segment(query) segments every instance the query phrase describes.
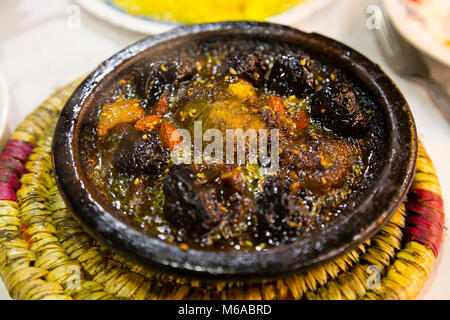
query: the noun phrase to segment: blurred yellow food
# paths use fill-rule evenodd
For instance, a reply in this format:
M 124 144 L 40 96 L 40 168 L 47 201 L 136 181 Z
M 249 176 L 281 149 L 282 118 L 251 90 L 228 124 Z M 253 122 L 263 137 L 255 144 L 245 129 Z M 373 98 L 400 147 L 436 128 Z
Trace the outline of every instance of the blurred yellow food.
M 280 13 L 305 0 L 217 0 L 213 1 L 209 0 L 161 0 L 157 1 L 153 0 L 111 0 L 111 2 L 132 14 L 143 15 L 158 19 L 188 23 L 198 23 L 237 20 L 251 20 L 262 21 L 269 17 Z

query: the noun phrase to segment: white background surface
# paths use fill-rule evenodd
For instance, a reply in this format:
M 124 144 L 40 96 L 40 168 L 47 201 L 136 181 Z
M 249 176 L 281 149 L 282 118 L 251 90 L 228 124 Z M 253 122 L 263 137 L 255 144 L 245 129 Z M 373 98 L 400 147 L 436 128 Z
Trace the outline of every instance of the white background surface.
M 6 80 L 9 90 L 11 107 L 9 125 L 11 131 L 35 108 L 47 97 L 60 87 L 88 73 L 102 61 L 128 45 L 142 38 L 144 36 L 116 28 L 82 11 L 80 28 L 69 28 L 70 16 L 67 10 L 74 4 L 69 0 L 0 0 L 0 71 Z M 313 31 L 321 33 L 350 45 L 381 65 L 398 85 L 408 100 L 415 117 L 419 134 L 436 166 L 442 186 L 446 210 L 450 213 L 450 127 L 433 107 L 424 90 L 412 83 L 400 79 L 387 67 L 379 52 L 370 30 L 366 26 L 366 9 L 368 5 L 377 4 L 377 0 L 335 0 L 332 5 L 304 21 L 298 22 L 295 26 L 306 31 Z M 444 244 L 431 278 L 419 298 L 424 299 L 450 299 L 450 243 L 446 232 Z M 450 70 L 442 66 L 435 66 L 436 75 L 450 83 Z M 0 280 L 0 299 L 9 299 L 8 294 Z

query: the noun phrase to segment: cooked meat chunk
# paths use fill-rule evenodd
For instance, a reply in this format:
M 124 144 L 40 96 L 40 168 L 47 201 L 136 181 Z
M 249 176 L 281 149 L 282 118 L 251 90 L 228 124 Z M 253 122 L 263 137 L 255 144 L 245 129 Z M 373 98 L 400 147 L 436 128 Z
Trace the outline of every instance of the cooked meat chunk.
M 262 54 L 251 52 L 246 51 L 244 52 L 241 51 L 237 52 L 232 52 L 228 54 L 224 60 L 223 69 L 223 73 L 228 73 L 230 72 L 251 83 L 258 88 L 262 87 L 265 74 L 268 70 L 268 66 Z
M 244 193 L 245 189 L 245 178 L 241 167 L 238 167 L 229 165 L 222 169 L 223 171 L 220 176 L 220 179 L 223 185 L 226 189 L 231 191 L 233 192 Z
M 318 194 L 324 194 L 334 188 L 342 187 L 350 171 L 351 165 L 351 149 L 346 143 L 326 135 L 321 135 L 317 140 L 308 136 L 295 143 L 283 143 L 281 146 L 283 150 L 280 159 L 284 167 L 293 169 L 298 172 L 304 187 Z
M 140 87 L 138 87 L 138 94 L 140 94 L 149 101 L 149 105 L 155 104 L 160 98 L 163 93 L 171 88 L 174 84 L 177 85 L 193 78 L 197 71 L 195 67 L 195 62 L 191 59 L 185 58 L 183 59 L 177 59 L 164 62 L 162 61 L 151 64 L 141 76 Z
M 308 212 L 304 206 L 301 197 L 295 194 L 290 191 L 289 184 L 285 179 L 275 176 L 267 179 L 263 186 L 263 191 L 256 197 L 258 224 L 258 233 L 261 238 L 266 241 L 270 239 L 282 243 L 290 240 L 294 237 L 299 235 L 301 231 L 301 227 L 303 223 L 308 216 Z
M 278 114 L 273 110 L 269 108 L 264 108 L 261 115 L 261 119 L 267 128 L 272 129 L 280 128 L 281 123 L 280 123 Z
M 203 181 L 188 165 L 178 165 L 171 168 L 164 182 L 163 190 L 165 195 L 164 214 L 166 219 L 177 228 L 184 228 L 190 237 L 199 236 L 215 229 L 224 221 L 223 217 L 224 213 L 216 196 L 216 191 L 212 184 Z
M 127 173 L 131 175 L 138 176 L 142 175 L 153 176 L 158 175 L 167 164 L 168 162 L 168 151 L 161 144 L 156 134 L 133 131 L 124 136 L 117 149 L 113 157 L 113 165 L 118 172 Z
M 289 53 L 277 56 L 274 61 L 274 63 L 270 73 L 268 84 L 268 88 L 274 91 L 280 95 L 288 96 L 293 95 L 300 97 L 304 94 L 314 92 L 316 87 L 316 79 L 311 71 L 310 60 L 308 56 L 301 52 L 297 53 L 298 54 Z
M 365 134 L 367 127 L 366 119 L 362 109 L 358 104 L 356 99 L 355 94 L 350 85 L 343 83 L 337 83 L 333 82 L 324 86 L 324 87 L 313 96 L 311 110 L 313 118 L 321 122 L 324 126 L 338 134 L 347 137 L 361 138 Z

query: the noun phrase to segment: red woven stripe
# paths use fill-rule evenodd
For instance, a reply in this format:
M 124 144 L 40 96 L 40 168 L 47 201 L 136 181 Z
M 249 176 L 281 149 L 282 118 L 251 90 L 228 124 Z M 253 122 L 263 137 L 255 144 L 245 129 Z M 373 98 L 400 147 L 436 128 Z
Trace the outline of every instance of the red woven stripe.
M 26 172 L 25 163 L 28 160 L 29 156 L 33 150 L 33 145 L 19 140 L 9 140 L 4 150 L 0 156 L 0 200 L 10 200 L 15 201 L 16 199 L 15 190 L 19 190 L 20 184 L 19 177 Z
M 9 184 L 2 182 L 0 182 L 0 200 L 10 200 L 15 201 L 16 199 L 15 191 L 14 190 Z
M 405 232 L 406 240 L 409 241 L 414 240 L 422 243 L 430 247 L 436 257 L 437 256 L 442 240 L 442 235 L 445 221 L 442 197 L 439 195 L 424 189 L 415 189 L 410 192 L 409 196 L 409 200 L 406 206 L 410 213 L 407 220 L 407 226 Z
M 0 169 L 0 182 L 3 182 L 9 184 L 13 189 L 18 190 L 20 185 L 19 184 L 19 180 L 17 176 L 12 170 L 4 169 Z
M 418 200 L 412 200 L 407 203 L 406 208 L 411 211 L 420 215 L 429 220 L 435 221 L 435 222 L 439 224 L 443 224 L 444 215 L 439 208 L 440 207 L 435 208 L 428 205 L 428 202 L 426 202 Z
M 16 146 L 9 145 L 11 146 L 7 146 L 3 152 L 3 155 L 7 154 L 17 159 L 23 161 L 21 162 L 25 162 L 28 160 L 29 154 L 30 153 L 28 153 Z
M 418 199 L 424 201 L 435 201 L 439 202 L 441 207 L 443 205 L 443 201 L 441 196 L 432 192 L 428 190 L 416 188 L 416 189 L 410 191 L 408 196 L 410 200 L 411 199 L 414 200 Z
M 0 168 L 5 168 L 13 170 L 17 175 L 21 176 L 26 173 L 26 170 L 24 164 L 19 160 L 9 156 L 6 154 L 2 154 L 0 157 Z
M 413 226 L 417 226 L 417 227 L 435 234 L 439 232 L 442 232 L 443 227 L 439 224 L 434 221 L 430 220 L 428 220 L 422 217 L 417 215 L 414 215 L 407 218 L 407 224 Z
M 25 142 L 21 140 L 15 140 L 11 139 L 13 140 L 9 140 L 7 144 L 5 149 L 9 146 L 15 146 L 21 149 L 28 154 L 31 154 L 33 150 L 34 146 L 30 143 Z

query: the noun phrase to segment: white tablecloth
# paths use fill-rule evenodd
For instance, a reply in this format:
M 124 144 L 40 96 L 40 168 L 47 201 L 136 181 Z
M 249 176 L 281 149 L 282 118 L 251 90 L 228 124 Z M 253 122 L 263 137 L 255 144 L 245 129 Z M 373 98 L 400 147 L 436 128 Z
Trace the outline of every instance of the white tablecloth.
M 144 36 L 116 28 L 82 11 L 80 28 L 70 28 L 68 8 L 75 4 L 68 0 L 0 0 L 0 71 L 6 80 L 9 90 L 11 108 L 9 126 L 12 130 L 35 108 L 48 96 L 60 87 L 88 73 L 102 61 L 121 49 Z M 440 177 L 447 212 L 450 212 L 450 127 L 435 110 L 424 90 L 412 83 L 400 79 L 387 67 L 380 54 L 369 29 L 366 25 L 366 7 L 377 2 L 377 0 L 334 0 L 332 5 L 304 21 L 297 22 L 295 26 L 306 31 L 315 31 L 344 42 L 358 50 L 381 65 L 392 77 L 403 92 L 409 102 L 415 117 L 419 134 L 433 160 Z M 450 244 L 446 233 L 444 244 L 431 278 L 419 297 L 423 299 L 450 299 Z M 450 79 L 450 71 L 438 65 L 435 69 L 438 76 Z M 0 280 L 0 299 L 10 299 L 7 292 Z

